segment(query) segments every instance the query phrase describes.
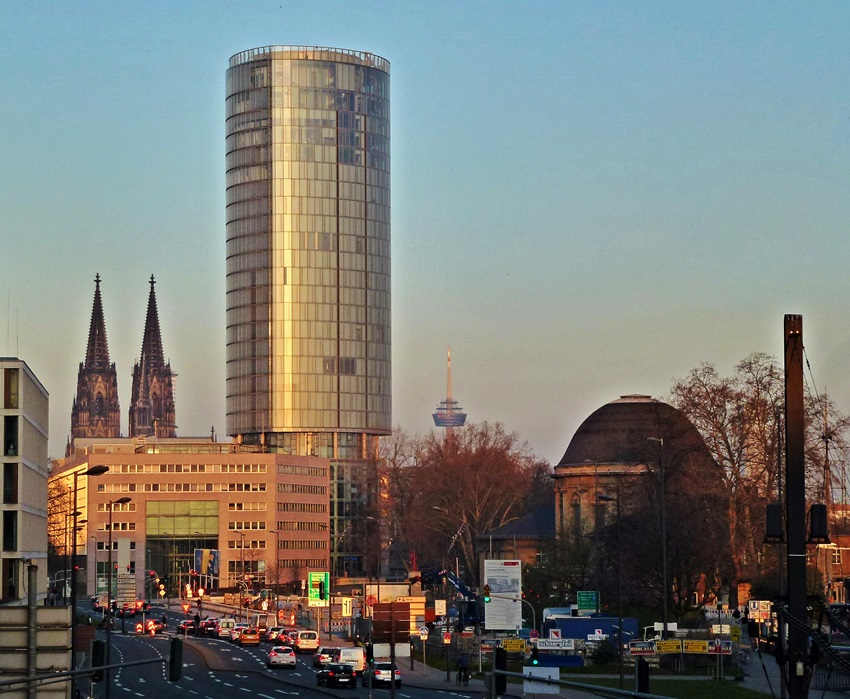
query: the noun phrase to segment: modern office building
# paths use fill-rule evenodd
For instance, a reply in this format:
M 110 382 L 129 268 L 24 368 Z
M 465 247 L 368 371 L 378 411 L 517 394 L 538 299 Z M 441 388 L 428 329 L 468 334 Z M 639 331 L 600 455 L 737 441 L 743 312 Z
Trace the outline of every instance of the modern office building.
M 189 581 L 210 590 L 233 589 L 243 583 L 255 591 L 267 587 L 291 591 L 312 571 L 327 571 L 329 546 L 328 493 L 328 459 L 268 453 L 254 447 L 215 442 L 212 438 L 148 438 L 77 439 L 74 454 L 56 463 L 50 478 L 62 484 L 56 492 L 72 492 L 75 481 L 79 529 L 75 543 L 81 568 L 80 595 L 106 592 L 112 563 L 113 596 L 123 587 L 140 594 L 155 595 L 157 591 L 151 588 L 150 569 L 168 581 L 166 591 L 173 599 Z M 196 551 L 216 551 L 211 568 L 200 571 Z M 65 509 L 56 508 L 55 515 L 65 517 L 73 510 L 70 502 Z M 203 578 L 190 579 L 192 571 L 203 573 Z
M 47 590 L 47 542 L 48 416 L 49 400 L 48 393 L 24 361 L 16 358 L 0 358 L 0 389 L 2 422 L 0 426 L 2 443 L 2 521 L 0 525 L 0 539 L 2 546 L 0 553 L 0 605 L 27 605 L 26 570 L 28 560 L 37 566 L 37 598 L 43 601 Z
M 332 467 L 330 509 L 333 576 L 370 574 L 357 542 L 362 542 L 379 436 L 391 433 L 390 238 L 390 127 L 389 62 L 377 55 L 352 50 L 295 46 L 268 46 L 240 52 L 230 59 L 226 76 L 227 258 L 227 432 L 240 443 L 260 445 L 271 452 L 328 458 Z

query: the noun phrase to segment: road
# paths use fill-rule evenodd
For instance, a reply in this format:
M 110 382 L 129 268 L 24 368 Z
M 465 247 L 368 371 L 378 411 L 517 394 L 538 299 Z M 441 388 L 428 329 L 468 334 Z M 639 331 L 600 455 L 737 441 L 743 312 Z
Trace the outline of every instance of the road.
M 128 696 L 166 699 L 173 697 L 207 699 L 233 698 L 245 695 L 262 699 L 284 699 L 288 697 L 324 698 L 331 697 L 370 697 L 370 690 L 359 683 L 356 688 L 333 688 L 317 687 L 311 654 L 298 655 L 296 667 L 268 669 L 265 664 L 268 645 L 242 647 L 220 639 L 190 636 L 184 646 L 183 671 L 181 681 L 169 683 L 167 661 L 121 668 L 111 671 L 108 686 L 103 682 L 94 684 L 91 696 L 97 699 L 123 699 Z M 153 659 L 168 660 L 171 633 L 152 636 L 131 633 L 136 621 L 127 619 L 127 634 L 121 634 L 119 621 L 118 631 L 111 634 L 113 645 L 113 663 Z M 415 687 L 404 684 L 394 692 L 399 699 L 424 699 L 442 694 L 461 699 L 479 697 L 480 693 L 472 691 L 457 691 L 453 688 L 442 691 L 433 687 Z M 389 688 L 373 688 L 371 696 L 377 699 L 389 697 Z M 164 610 L 154 611 L 158 618 Z M 80 689 L 88 689 L 85 682 Z

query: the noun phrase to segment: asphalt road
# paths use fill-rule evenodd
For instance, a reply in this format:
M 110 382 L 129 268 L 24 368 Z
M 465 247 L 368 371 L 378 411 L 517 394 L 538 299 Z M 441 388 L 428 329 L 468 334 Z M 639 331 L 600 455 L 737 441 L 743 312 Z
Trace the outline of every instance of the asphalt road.
M 151 659 L 159 662 L 111 670 L 108 686 L 104 681 L 91 686 L 94 699 L 124 699 L 128 697 L 215 699 L 249 696 L 261 699 L 283 699 L 287 697 L 303 697 L 310 699 L 321 697 L 370 697 L 370 689 L 359 682 L 355 688 L 333 688 L 317 687 L 315 669 L 312 664 L 312 654 L 298 655 L 296 667 L 268 669 L 265 664 L 269 644 L 244 647 L 219 639 L 190 636 L 184 646 L 182 679 L 177 682 L 169 682 L 167 662 L 171 633 L 159 634 L 153 637 L 132 633 L 136 620 L 127 619 L 127 633 L 122 635 L 120 628 L 111 634 L 113 644 L 112 663 L 119 663 Z M 431 687 L 412 687 L 404 684 L 394 692 L 397 699 L 424 699 L 445 694 L 461 699 L 477 697 L 481 694 L 473 691 L 459 691 L 453 687 L 444 691 Z M 371 696 L 375 699 L 390 697 L 390 688 L 371 688 Z M 169 627 L 173 634 L 175 625 L 169 618 Z M 163 610 L 154 610 L 154 616 L 160 617 Z

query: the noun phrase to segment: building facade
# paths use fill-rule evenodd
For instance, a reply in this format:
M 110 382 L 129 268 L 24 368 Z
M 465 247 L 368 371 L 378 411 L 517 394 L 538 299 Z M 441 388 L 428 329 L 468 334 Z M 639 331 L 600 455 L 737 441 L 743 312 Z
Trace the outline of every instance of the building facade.
M 245 582 L 249 589 L 275 588 L 294 591 L 309 572 L 329 569 L 329 463 L 327 459 L 267 453 L 252 448 L 205 439 L 150 439 L 78 440 L 75 454 L 55 464 L 52 476 L 70 488 L 77 472 L 77 508 L 80 525 L 76 541 L 78 558 L 85 572 L 84 589 L 90 594 L 106 592 L 110 562 L 113 569 L 113 595 L 120 585 L 132 587 L 139 595 L 151 594 L 149 570 L 168 580 L 166 591 L 173 598 L 190 582 L 210 590 L 233 589 Z M 215 551 L 212 569 L 197 570 L 196 551 Z M 101 465 L 109 469 L 100 475 L 87 476 L 83 473 Z M 204 577 L 192 579 L 193 571 Z
M 243 51 L 231 57 L 226 75 L 227 259 L 227 432 L 240 443 L 260 445 L 271 452 L 328 458 L 331 463 L 330 511 L 333 576 L 366 574 L 362 555 L 352 548 L 369 506 L 364 494 L 376 460 L 378 437 L 391 433 L 390 241 L 390 125 L 389 62 L 371 53 L 318 47 L 270 46 Z
M 2 398 L 2 456 L 3 478 L 2 521 L 0 529 L 2 576 L 0 580 L 0 605 L 23 605 L 27 604 L 26 571 L 28 560 L 37 566 L 37 599 L 44 599 L 48 585 L 47 554 L 48 409 L 49 405 L 48 393 L 26 363 L 16 358 L 0 358 L 0 394 Z

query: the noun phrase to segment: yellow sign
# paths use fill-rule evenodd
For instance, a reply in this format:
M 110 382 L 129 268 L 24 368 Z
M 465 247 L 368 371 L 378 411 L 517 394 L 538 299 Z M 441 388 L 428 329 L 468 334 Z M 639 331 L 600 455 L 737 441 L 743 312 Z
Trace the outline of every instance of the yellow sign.
M 702 640 L 692 640 L 684 639 L 684 652 L 694 654 L 708 654 L 708 641 Z
M 732 641 L 736 642 L 740 642 L 741 638 L 741 627 L 737 625 L 732 625 L 730 629 L 730 637 Z
M 665 654 L 682 653 L 682 642 L 679 638 L 674 640 L 656 640 L 655 645 L 657 654 Z
M 503 639 L 501 644 L 504 649 L 509 652 L 525 652 L 526 648 L 526 643 L 524 639 Z

